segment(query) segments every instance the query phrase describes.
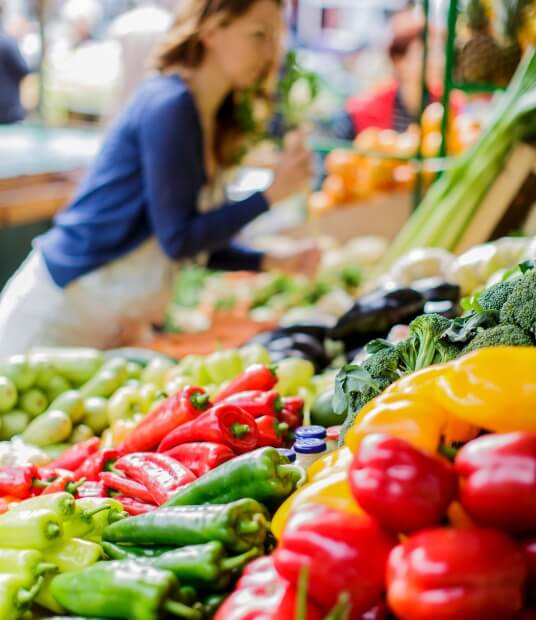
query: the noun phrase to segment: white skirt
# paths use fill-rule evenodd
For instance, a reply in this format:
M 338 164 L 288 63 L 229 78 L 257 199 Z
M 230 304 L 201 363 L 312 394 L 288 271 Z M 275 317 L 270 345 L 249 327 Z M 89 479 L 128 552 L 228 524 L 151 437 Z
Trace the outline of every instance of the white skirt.
M 39 249 L 34 249 L 6 286 L 0 297 L 0 358 L 14 354 L 24 353 L 36 346 L 87 346 L 101 348 L 113 348 L 135 339 L 146 326 L 163 320 L 166 308 L 171 299 L 173 280 L 179 265 L 164 254 L 154 237 L 130 253 L 74 281 L 63 289 L 54 284 Z

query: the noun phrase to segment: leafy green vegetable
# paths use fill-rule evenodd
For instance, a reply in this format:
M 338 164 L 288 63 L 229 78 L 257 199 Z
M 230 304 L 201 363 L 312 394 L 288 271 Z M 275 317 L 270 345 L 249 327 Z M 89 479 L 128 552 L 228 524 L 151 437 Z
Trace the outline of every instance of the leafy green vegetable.
M 462 344 L 467 343 L 483 330 L 496 326 L 499 322 L 499 313 L 495 311 L 486 311 L 479 313 L 469 313 L 454 319 L 449 328 L 444 334 L 444 338 L 455 344 Z

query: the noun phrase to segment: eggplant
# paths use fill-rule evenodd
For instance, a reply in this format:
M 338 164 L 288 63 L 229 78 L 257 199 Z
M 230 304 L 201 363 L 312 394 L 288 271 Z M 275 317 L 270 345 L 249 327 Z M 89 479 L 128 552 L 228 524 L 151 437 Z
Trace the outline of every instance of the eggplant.
M 461 290 L 458 285 L 444 280 L 441 278 L 434 277 L 436 278 L 428 278 L 416 281 L 412 284 L 412 288 L 423 295 L 426 301 L 451 301 L 456 303 L 460 300 Z
M 370 340 L 379 337 L 384 337 L 393 326 L 400 323 L 408 323 L 422 313 L 426 300 L 421 293 L 411 288 L 398 288 L 387 291 L 380 289 L 357 300 L 353 307 L 341 317 L 333 329 L 329 332 L 328 337 L 335 340 L 344 340 L 347 349 L 354 348 L 364 345 Z

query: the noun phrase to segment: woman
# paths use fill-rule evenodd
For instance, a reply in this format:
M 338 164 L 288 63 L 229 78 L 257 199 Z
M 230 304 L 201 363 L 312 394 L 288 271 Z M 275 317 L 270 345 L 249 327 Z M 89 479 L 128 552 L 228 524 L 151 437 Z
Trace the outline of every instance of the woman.
M 310 176 L 311 160 L 300 136 L 288 141 L 269 189 L 236 203 L 224 202 L 212 210 L 207 209 L 206 190 L 214 187 L 215 176 L 234 159 L 242 137 L 235 123 L 233 97 L 236 92 L 252 86 L 269 74 L 278 52 L 281 23 L 281 0 L 182 0 L 173 26 L 157 57 L 158 74 L 142 85 L 121 117 L 114 124 L 94 165 L 73 203 L 56 218 L 53 228 L 36 241 L 34 251 L 8 284 L 0 301 L 0 356 L 25 351 L 34 346 L 88 345 L 106 348 L 120 345 L 141 323 L 161 320 L 168 301 L 178 260 L 206 255 L 211 268 L 256 270 L 265 269 L 312 274 L 318 265 L 319 252 L 311 246 L 284 256 L 265 255 L 236 245 L 232 241 L 241 228 L 269 209 L 270 205 L 304 188 Z

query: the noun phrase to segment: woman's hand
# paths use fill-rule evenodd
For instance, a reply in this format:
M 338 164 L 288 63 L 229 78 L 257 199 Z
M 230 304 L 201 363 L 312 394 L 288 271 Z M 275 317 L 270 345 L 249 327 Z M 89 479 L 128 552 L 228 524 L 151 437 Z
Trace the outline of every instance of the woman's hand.
M 269 203 L 273 204 L 299 192 L 305 191 L 309 188 L 310 182 L 313 172 L 313 160 L 311 151 L 306 146 L 305 142 L 306 134 L 302 129 L 288 133 L 285 137 L 284 148 L 275 171 L 274 178 L 272 185 L 266 190 L 265 195 Z
M 288 252 L 275 254 L 266 254 L 262 266 L 264 271 L 275 271 L 291 275 L 298 274 L 304 275 L 308 278 L 314 278 L 317 274 L 321 259 L 322 254 L 316 243 L 309 241 L 304 241 Z

